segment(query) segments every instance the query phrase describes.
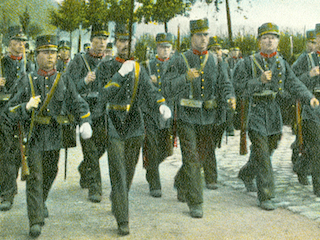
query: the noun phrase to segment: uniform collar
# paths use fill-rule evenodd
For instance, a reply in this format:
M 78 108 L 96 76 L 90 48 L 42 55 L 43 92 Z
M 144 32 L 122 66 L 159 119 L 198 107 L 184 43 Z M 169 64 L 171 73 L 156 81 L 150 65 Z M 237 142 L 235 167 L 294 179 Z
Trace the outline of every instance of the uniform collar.
M 91 57 L 98 58 L 103 58 L 105 56 L 104 53 L 98 54 L 94 53 L 93 50 L 89 50 L 89 52 L 88 52 Z
M 10 58 L 13 60 L 20 60 L 18 61 L 22 60 L 23 57 L 22 56 L 18 56 L 10 55 Z
M 274 52 L 270 54 L 267 54 L 260 52 L 260 55 L 265 58 L 271 58 L 275 56 L 276 54 L 277 56 L 277 52 Z
M 206 50 L 207 51 L 203 51 L 201 52 L 195 49 L 193 49 L 193 53 L 196 55 L 202 56 L 200 55 L 205 55 L 209 52 Z
M 129 59 L 120 58 L 118 55 L 115 59 L 117 61 L 121 63 L 123 63 L 128 60 L 134 60 L 134 58 L 133 57 Z
M 44 71 L 46 70 L 39 69 L 37 73 L 38 73 L 38 75 L 46 77 L 49 77 L 53 75 L 57 72 L 56 69 L 53 69 L 49 71 Z
M 317 55 L 319 56 L 320 55 L 320 51 L 316 51 Z
M 169 57 L 165 59 L 164 59 L 157 57 L 156 57 L 159 61 L 164 62 L 169 60 Z

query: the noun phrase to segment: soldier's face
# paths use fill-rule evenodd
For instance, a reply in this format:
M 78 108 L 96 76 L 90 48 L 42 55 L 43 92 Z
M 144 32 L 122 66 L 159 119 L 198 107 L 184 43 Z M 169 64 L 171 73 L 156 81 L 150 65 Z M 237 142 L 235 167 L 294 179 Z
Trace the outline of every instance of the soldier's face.
M 172 45 L 168 46 L 164 46 L 159 44 L 157 46 L 157 53 L 159 58 L 165 59 L 169 58 L 172 50 Z
M 100 54 L 104 52 L 106 50 L 107 44 L 107 37 L 103 36 L 96 36 L 98 37 L 93 37 L 91 44 L 91 48 L 96 54 Z
M 12 55 L 17 56 L 21 55 L 24 51 L 26 41 L 11 39 L 13 40 L 10 40 L 9 46 L 9 50 Z
M 316 39 L 316 50 L 320 50 L 320 34 L 317 34 Z
M 117 39 L 115 44 L 117 49 L 117 53 L 119 56 L 120 57 L 125 59 L 128 58 L 129 50 L 129 40 L 121 39 Z M 132 39 L 131 46 L 131 50 L 130 52 L 132 56 L 134 52 L 135 40 L 135 39 Z
M 317 41 L 314 39 L 310 39 L 312 40 L 308 40 L 306 44 L 306 51 L 309 53 L 317 50 Z
M 262 36 L 261 36 L 259 40 L 259 44 L 260 46 L 261 52 L 268 54 L 270 54 L 277 51 L 277 48 L 279 43 L 279 39 L 276 35 L 270 34 L 266 34 Z
M 40 69 L 47 71 L 54 69 L 55 65 L 56 65 L 57 55 L 57 51 L 51 50 L 42 50 L 38 52 L 37 57 L 37 62 Z
M 67 48 L 63 48 L 59 50 L 59 55 L 62 60 L 66 60 L 70 58 L 70 50 L 66 49 Z
M 195 32 L 191 38 L 191 44 L 192 48 L 197 50 L 199 51 L 203 51 L 207 50 L 207 48 L 209 41 L 209 35 L 208 31 L 202 31 L 197 33 L 196 34 Z

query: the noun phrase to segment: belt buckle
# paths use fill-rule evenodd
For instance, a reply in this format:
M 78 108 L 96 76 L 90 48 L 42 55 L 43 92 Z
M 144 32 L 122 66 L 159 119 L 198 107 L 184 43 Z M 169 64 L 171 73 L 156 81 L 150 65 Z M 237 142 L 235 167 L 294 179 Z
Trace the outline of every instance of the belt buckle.
M 126 112 L 129 112 L 130 108 L 130 104 L 127 104 L 126 107 Z

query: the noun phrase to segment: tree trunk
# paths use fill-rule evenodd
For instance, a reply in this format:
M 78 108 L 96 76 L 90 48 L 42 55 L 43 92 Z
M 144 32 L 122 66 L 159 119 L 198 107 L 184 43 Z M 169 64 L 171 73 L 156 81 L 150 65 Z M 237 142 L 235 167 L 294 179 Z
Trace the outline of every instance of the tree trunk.
M 232 31 L 231 20 L 229 5 L 229 4 L 228 0 L 226 0 L 226 8 L 227 20 L 228 28 L 229 42 L 230 46 L 228 47 L 233 47 Z
M 168 33 L 168 29 L 167 22 L 164 22 L 165 33 Z

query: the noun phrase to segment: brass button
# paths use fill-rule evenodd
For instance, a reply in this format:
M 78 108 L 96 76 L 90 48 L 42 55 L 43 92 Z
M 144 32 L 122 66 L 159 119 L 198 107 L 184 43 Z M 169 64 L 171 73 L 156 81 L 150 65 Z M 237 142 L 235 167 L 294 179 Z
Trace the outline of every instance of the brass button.
M 282 82 L 282 80 L 279 80 L 280 85 Z
M 203 89 L 204 89 L 204 86 L 200 87 Z

